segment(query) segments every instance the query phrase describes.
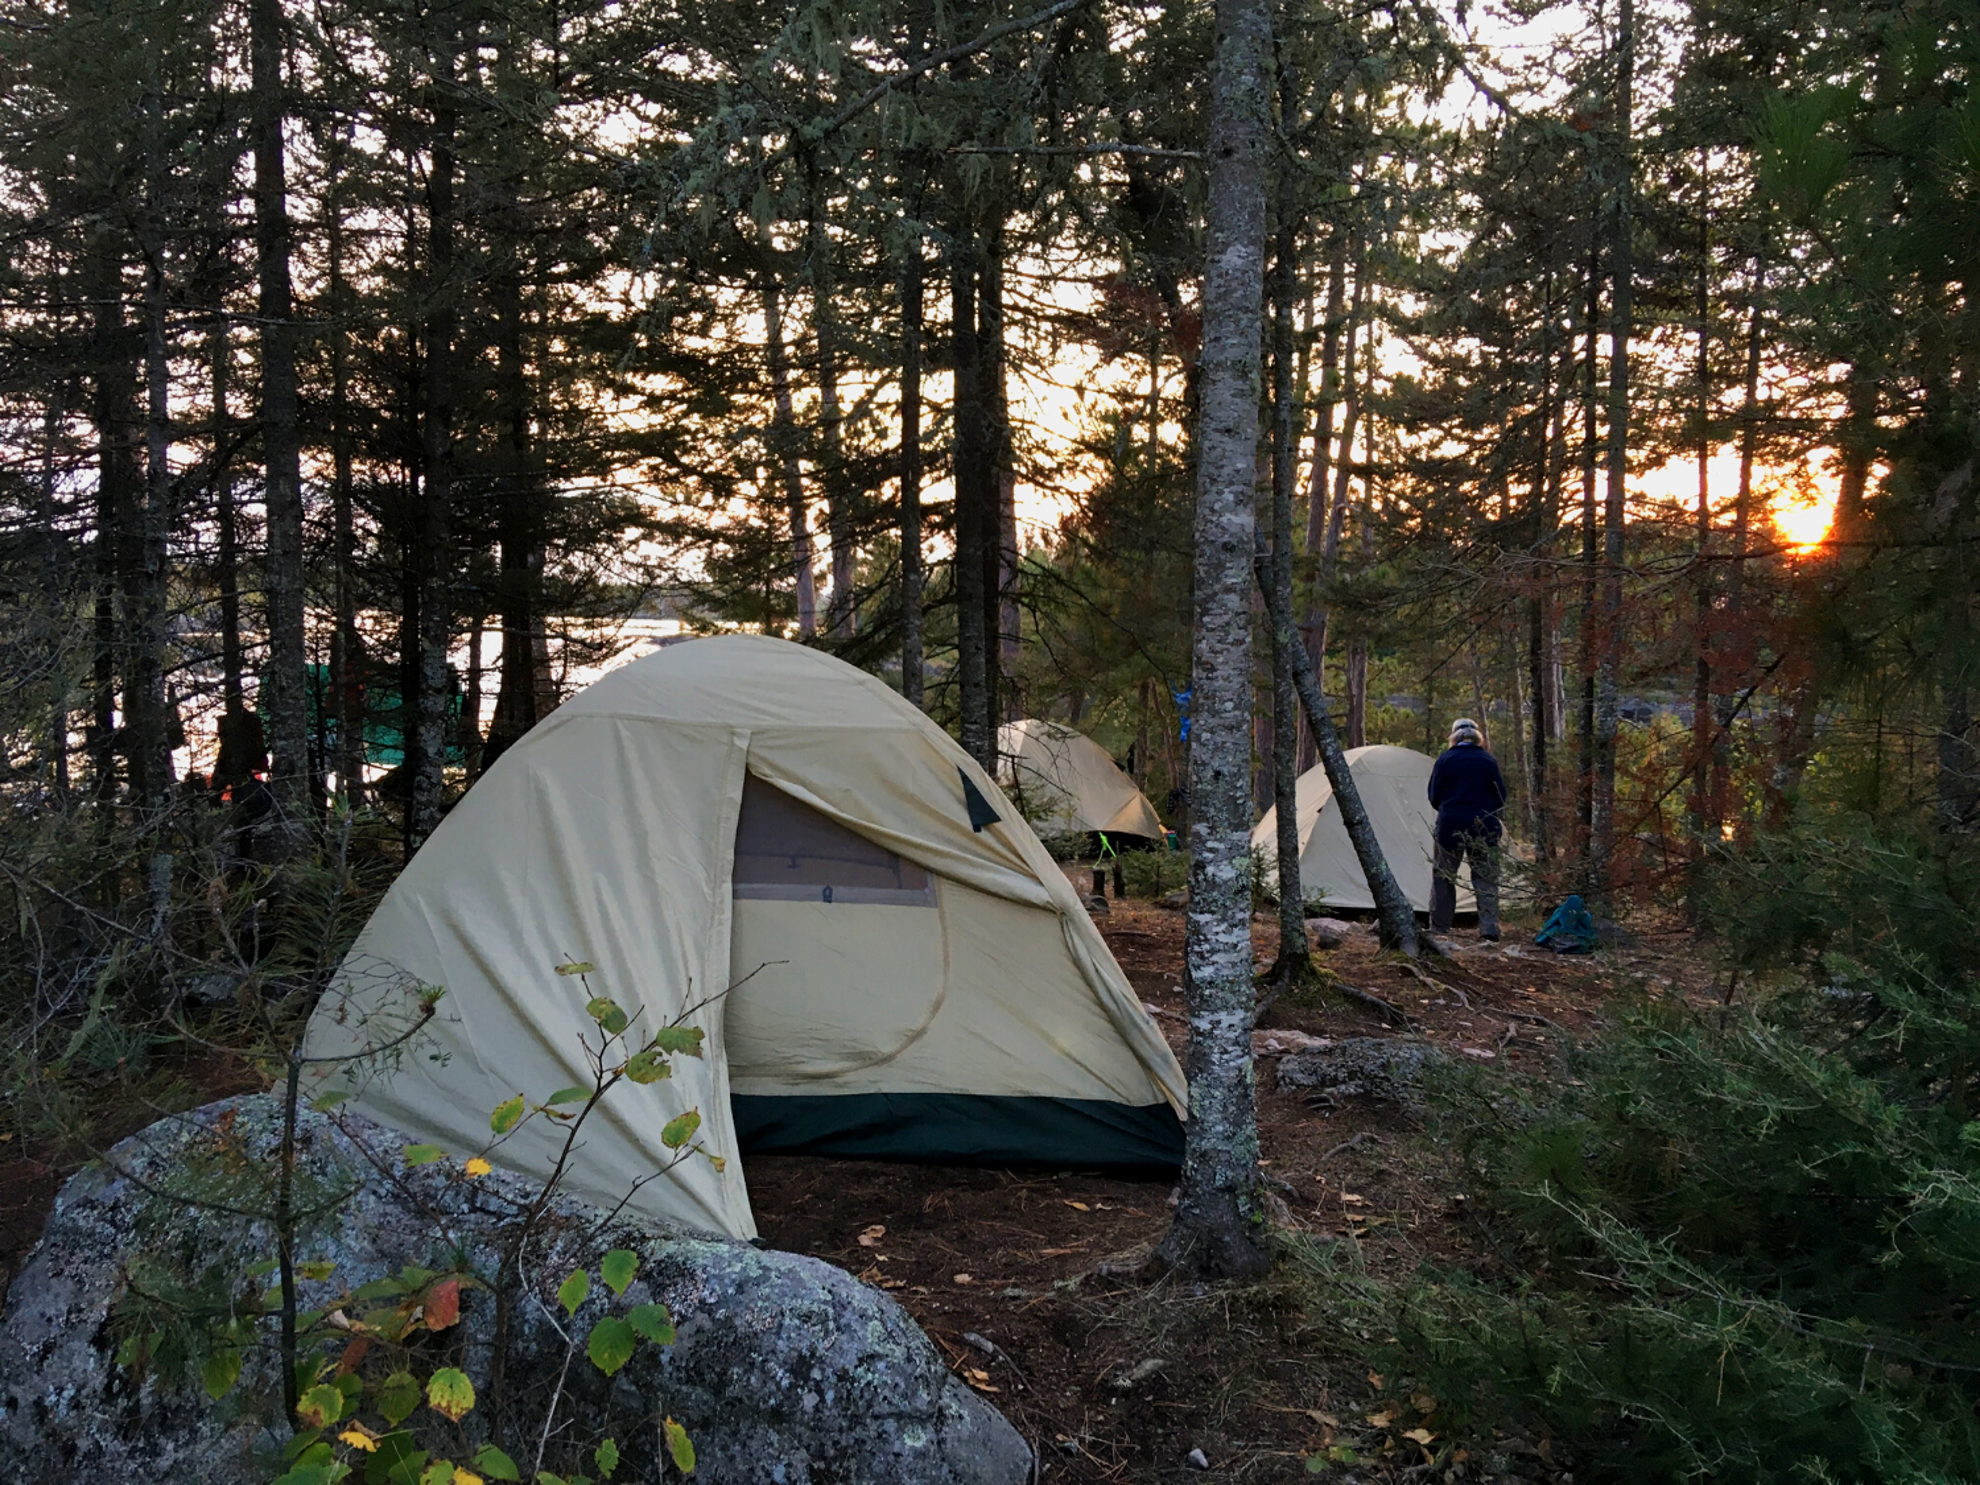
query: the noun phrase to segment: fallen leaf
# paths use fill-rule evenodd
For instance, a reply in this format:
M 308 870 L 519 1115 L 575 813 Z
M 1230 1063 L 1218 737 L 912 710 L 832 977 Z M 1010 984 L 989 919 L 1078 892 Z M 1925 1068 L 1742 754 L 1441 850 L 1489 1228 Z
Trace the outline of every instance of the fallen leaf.
M 1371 1386 L 1379 1391 L 1385 1386 L 1383 1375 L 1372 1370 L 1367 1373 L 1367 1379 Z
M 1426 1447 L 1437 1435 L 1421 1427 L 1404 1432 L 1402 1436 Z
M 1330 1413 L 1319 1410 L 1308 1409 L 1306 1414 L 1316 1422 L 1330 1428 L 1337 1428 L 1341 1427 L 1340 1419 Z
M 859 1246 L 870 1248 L 875 1247 L 881 1238 L 885 1236 L 887 1230 L 884 1225 L 875 1224 L 867 1227 L 859 1234 L 856 1240 Z
M 1345 1203 L 1355 1205 L 1366 1205 L 1366 1198 L 1357 1194 L 1343 1191 L 1340 1199 Z
M 1497 1054 L 1494 1050 L 1470 1047 L 1464 1047 L 1460 1049 L 1464 1054 L 1480 1060 L 1496 1060 Z
M 973 1276 L 967 1273 L 958 1273 L 953 1276 L 952 1282 L 957 1285 L 962 1286 L 968 1286 L 975 1282 Z
M 1394 1422 L 1394 1413 L 1385 1410 L 1381 1412 L 1368 1415 L 1367 1422 L 1372 1426 L 1378 1428 L 1387 1428 Z
M 1082 1212 L 1088 1212 L 1092 1210 L 1091 1206 L 1086 1203 L 1074 1200 L 1066 1199 L 1063 1204 Z

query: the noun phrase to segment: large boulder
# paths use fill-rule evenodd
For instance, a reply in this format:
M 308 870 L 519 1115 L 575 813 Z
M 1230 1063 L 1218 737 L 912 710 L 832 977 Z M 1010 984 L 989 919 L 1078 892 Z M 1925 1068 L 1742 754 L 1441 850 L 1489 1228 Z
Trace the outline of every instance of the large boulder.
M 541 1467 L 592 1476 L 596 1446 L 611 1436 L 622 1457 L 614 1482 L 662 1479 L 663 1419 L 678 1420 L 694 1443 L 699 1481 L 803 1485 L 1012 1485 L 1031 1476 L 1031 1452 L 1007 1420 L 958 1381 L 911 1318 L 890 1298 L 821 1261 L 728 1240 L 672 1234 L 554 1198 L 510 1267 L 503 1383 L 492 1386 L 497 1307 L 493 1288 L 462 1287 L 458 1323 L 413 1329 L 404 1355 L 372 1343 L 353 1366 L 370 1387 L 402 1364 L 423 1378 L 442 1365 L 458 1366 L 483 1392 L 458 1427 L 423 1407 L 405 1422 L 421 1447 L 464 1461 L 493 1437 L 531 1477 L 549 1399 L 559 1399 Z M 216 1403 L 201 1386 L 202 1339 L 239 1299 L 275 1282 L 260 1266 L 275 1253 L 268 1211 L 282 1123 L 279 1101 L 257 1094 L 165 1121 L 121 1144 L 63 1189 L 40 1244 L 12 1285 L 0 1329 L 0 1479 L 45 1485 L 113 1481 L 247 1485 L 282 1474 L 283 1412 L 273 1317 L 251 1323 L 238 1382 Z M 309 1210 L 297 1254 L 311 1265 L 297 1297 L 304 1312 L 336 1306 L 333 1324 L 364 1315 L 371 1302 L 353 1292 L 417 1265 L 434 1273 L 502 1274 L 502 1255 L 541 1187 L 444 1158 L 409 1168 L 398 1136 L 360 1118 L 303 1111 L 297 1128 L 296 1205 Z M 663 1302 L 678 1326 L 672 1345 L 643 1342 L 610 1380 L 587 1360 L 583 1342 L 596 1319 Z M 602 1282 L 602 1255 L 617 1248 L 639 1255 L 638 1275 L 620 1296 Z M 557 1301 L 558 1284 L 580 1267 L 591 1274 L 590 1294 L 569 1318 Z M 116 1353 L 132 1334 L 153 1339 L 150 1367 L 121 1364 Z M 178 1333 L 191 1336 L 178 1378 L 169 1375 Z M 364 1479 L 370 1458 L 340 1444 Z

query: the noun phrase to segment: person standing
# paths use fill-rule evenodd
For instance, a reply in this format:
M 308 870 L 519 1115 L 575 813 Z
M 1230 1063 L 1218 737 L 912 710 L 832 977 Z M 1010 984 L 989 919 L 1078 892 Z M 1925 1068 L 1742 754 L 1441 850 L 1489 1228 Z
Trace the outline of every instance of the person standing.
M 1429 803 L 1437 810 L 1431 907 L 1432 933 L 1450 932 L 1456 903 L 1456 871 L 1467 862 L 1477 904 L 1479 937 L 1487 942 L 1499 940 L 1499 844 L 1502 832 L 1500 813 L 1508 797 L 1500 766 L 1487 748 L 1479 725 L 1468 717 L 1454 721 L 1446 749 L 1433 764 L 1428 791 Z

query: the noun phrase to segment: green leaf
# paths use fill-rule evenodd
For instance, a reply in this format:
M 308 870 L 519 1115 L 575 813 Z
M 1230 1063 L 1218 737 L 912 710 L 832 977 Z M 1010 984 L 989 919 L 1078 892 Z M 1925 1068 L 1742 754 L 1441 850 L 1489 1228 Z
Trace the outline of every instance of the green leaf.
M 322 1442 L 314 1442 L 301 1451 L 289 1469 L 276 1480 L 275 1485 L 332 1485 L 350 1475 L 349 1467 L 338 1461 L 330 1445 Z
M 509 1455 L 493 1444 L 484 1444 L 472 1459 L 476 1471 L 488 1480 L 516 1481 L 520 1479 L 517 1467 Z
M 661 1132 L 662 1143 L 668 1148 L 678 1150 L 689 1142 L 701 1126 L 701 1117 L 697 1109 L 689 1111 L 667 1122 Z
M 403 1153 L 407 1164 L 416 1168 L 443 1158 L 445 1153 L 440 1147 L 429 1144 L 415 1144 L 405 1147 Z
M 328 1279 L 334 1272 L 337 1266 L 334 1261 L 319 1259 L 306 1261 L 297 1265 L 297 1273 L 306 1280 L 319 1281 Z
M 587 1339 L 587 1355 L 594 1365 L 608 1377 L 613 1375 L 629 1361 L 637 1344 L 637 1337 L 629 1322 L 615 1317 L 606 1317 L 593 1326 Z
M 496 1135 L 506 1135 L 520 1120 L 524 1111 L 524 1099 L 520 1093 L 496 1106 L 491 1117 L 491 1128 Z
M 656 1344 L 671 1345 L 676 1337 L 668 1308 L 664 1304 L 652 1303 L 635 1306 L 627 1315 L 628 1322 L 639 1335 Z
M 374 1398 L 374 1406 L 394 1429 L 419 1406 L 421 1390 L 415 1377 L 409 1371 L 401 1370 L 391 1374 L 378 1384 Z
M 419 1477 L 419 1485 L 451 1485 L 455 1472 L 452 1461 L 444 1459 L 438 1459 L 429 1464 Z
M 686 1430 L 670 1417 L 664 1420 L 663 1430 L 669 1453 L 677 1469 L 683 1474 L 692 1474 L 695 1467 L 695 1452 Z
M 568 1087 L 551 1094 L 545 1102 L 546 1106 L 553 1107 L 567 1103 L 584 1101 L 590 1098 L 594 1090 L 586 1087 Z
M 233 1388 L 241 1373 L 243 1361 L 240 1349 L 235 1346 L 225 1346 L 216 1349 L 209 1355 L 201 1369 L 202 1382 L 209 1398 L 217 1401 Z
M 537 1485 L 570 1485 L 564 1478 L 549 1471 L 539 1471 L 537 1477 Z
M 703 1055 L 702 1047 L 705 1036 L 705 1030 L 699 1027 L 679 1026 L 662 1027 L 655 1033 L 652 1042 L 653 1046 L 664 1052 L 685 1054 L 699 1058 Z
M 341 1390 L 332 1385 L 319 1384 L 304 1391 L 297 1402 L 296 1415 L 307 1427 L 321 1429 L 334 1424 L 343 1416 L 346 1400 Z
M 351 1095 L 348 1090 L 332 1090 L 311 1101 L 311 1108 L 318 1113 L 328 1113 L 349 1099 Z
M 473 1383 L 459 1368 L 448 1367 L 435 1372 L 429 1380 L 426 1391 L 428 1405 L 451 1421 L 458 1422 L 474 1408 L 476 1399 Z
M 587 1012 L 609 1035 L 617 1035 L 625 1029 L 629 1021 L 628 1014 L 609 997 L 593 997 L 586 1005 Z
M 587 1271 L 580 1269 L 568 1276 L 557 1291 L 557 1299 L 572 1316 L 590 1294 L 590 1281 Z
M 410 1432 L 398 1431 L 384 1435 L 377 1440 L 377 1446 L 369 1455 L 365 1464 L 365 1479 L 368 1485 L 416 1485 L 428 1459 L 427 1451 L 417 1448 Z
M 625 1075 L 636 1084 L 644 1085 L 671 1077 L 671 1068 L 665 1053 L 656 1049 L 648 1048 L 635 1053 L 628 1061 L 625 1067 Z
M 568 977 L 597 972 L 595 964 L 587 961 L 574 961 L 556 965 L 556 972 L 560 975 Z
M 609 1479 L 614 1473 L 620 1461 L 619 1451 L 614 1440 L 608 1437 L 594 1450 L 594 1461 L 601 1474 Z
M 638 1256 L 629 1250 L 615 1249 L 606 1254 L 601 1263 L 601 1278 L 615 1296 L 622 1296 L 636 1275 L 640 1266 Z

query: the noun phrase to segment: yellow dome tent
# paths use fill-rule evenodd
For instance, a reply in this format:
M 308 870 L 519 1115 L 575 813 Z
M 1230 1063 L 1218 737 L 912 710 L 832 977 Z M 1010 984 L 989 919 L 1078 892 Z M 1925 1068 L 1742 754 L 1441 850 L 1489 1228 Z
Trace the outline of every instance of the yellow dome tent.
M 1434 759 L 1414 750 L 1398 746 L 1376 745 L 1347 750 L 1345 756 L 1391 872 L 1415 911 L 1429 912 L 1435 813 L 1428 802 L 1428 783 Z M 1302 893 L 1309 903 L 1344 909 L 1374 909 L 1374 903 L 1324 769 L 1318 765 L 1297 778 L 1296 800 Z M 1277 834 L 1276 809 L 1269 809 L 1251 834 L 1254 857 L 1267 873 L 1266 886 L 1276 891 Z M 1460 912 L 1476 911 L 1467 868 L 1460 868 L 1457 907 Z
M 1039 830 L 1049 833 L 1103 832 L 1163 839 L 1166 832 L 1152 804 L 1098 744 L 1071 727 L 1038 718 L 1005 723 L 998 732 L 998 782 L 1017 798 Z
M 422 1038 L 397 1056 L 334 1067 L 317 1081 L 341 1085 L 358 1111 L 456 1153 L 486 1144 L 491 1109 L 518 1092 L 534 1100 L 590 1079 L 579 1038 L 595 1030 L 576 981 L 556 974 L 558 962 L 589 961 L 591 985 L 649 1029 L 681 1018 L 705 1031 L 702 1059 L 678 1057 L 671 1079 L 616 1086 L 591 1117 L 567 1183 L 574 1193 L 673 1223 L 748 1237 L 755 1233 L 741 1160 L 686 1162 L 664 1179 L 637 1183 L 671 1158 L 659 1135 L 668 1119 L 697 1108 L 706 1146 L 727 1157 L 752 1148 L 937 1160 L 1171 1166 L 1181 1158 L 1182 1072 L 1059 869 L 998 789 L 941 729 L 879 681 L 816 650 L 764 637 L 720 636 L 676 645 L 614 671 L 568 702 L 507 751 L 448 816 L 387 893 L 312 1019 L 305 1052 L 315 1058 L 358 1054 L 415 983 L 446 989 Z M 557 1127 L 539 1118 L 493 1156 L 521 1173 L 543 1175 L 559 1142 Z

